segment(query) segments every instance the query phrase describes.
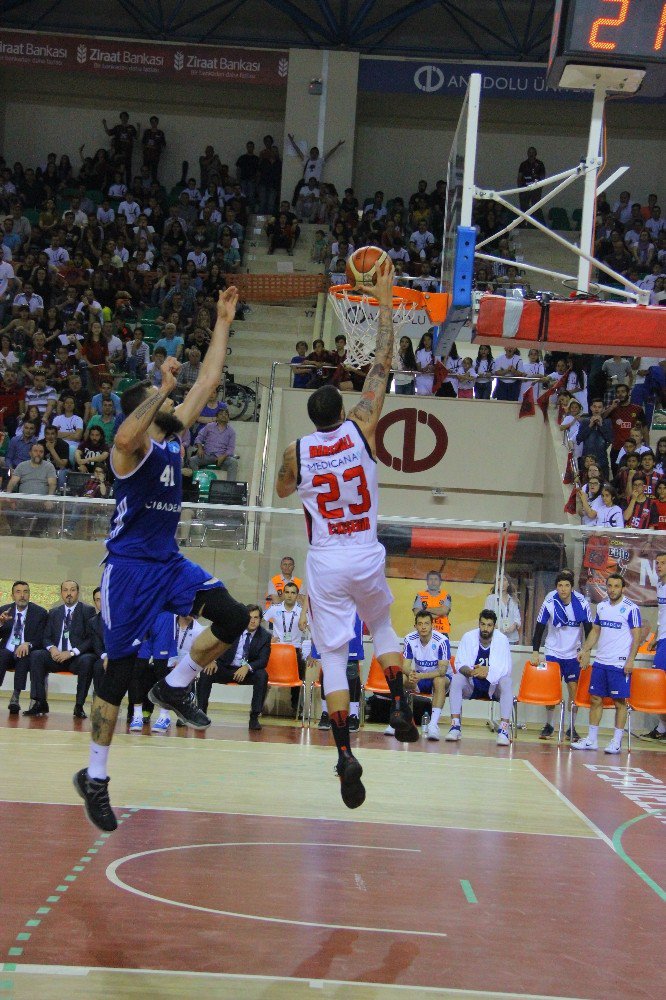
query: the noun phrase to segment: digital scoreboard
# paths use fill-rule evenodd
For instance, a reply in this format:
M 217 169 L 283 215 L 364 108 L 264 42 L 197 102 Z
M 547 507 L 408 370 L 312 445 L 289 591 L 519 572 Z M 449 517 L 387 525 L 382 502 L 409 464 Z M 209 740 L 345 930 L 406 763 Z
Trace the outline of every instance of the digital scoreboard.
M 557 0 L 548 67 L 548 86 L 557 86 L 567 65 L 613 67 L 645 71 L 645 78 L 657 83 L 656 96 L 663 94 L 666 63 L 666 0 Z

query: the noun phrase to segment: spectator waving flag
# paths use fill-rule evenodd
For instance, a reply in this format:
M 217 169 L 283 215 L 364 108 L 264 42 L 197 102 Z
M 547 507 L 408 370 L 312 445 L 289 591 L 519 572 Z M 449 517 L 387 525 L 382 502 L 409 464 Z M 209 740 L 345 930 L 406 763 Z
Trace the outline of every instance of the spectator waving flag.
M 545 421 L 548 421 L 548 403 L 553 394 L 565 387 L 567 376 L 566 372 L 559 380 L 538 397 L 536 404 L 541 410 Z M 519 411 L 519 418 L 535 415 L 536 409 L 534 395 L 535 383 L 533 383 L 525 393 Z

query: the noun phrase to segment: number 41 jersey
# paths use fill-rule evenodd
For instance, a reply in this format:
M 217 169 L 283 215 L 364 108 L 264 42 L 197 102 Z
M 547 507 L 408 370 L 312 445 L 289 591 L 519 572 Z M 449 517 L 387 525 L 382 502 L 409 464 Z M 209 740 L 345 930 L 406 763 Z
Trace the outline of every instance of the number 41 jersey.
M 377 541 L 378 490 L 376 462 L 371 453 L 369 445 L 356 423 L 346 419 L 338 428 L 328 431 L 317 431 L 296 441 L 296 456 L 298 471 L 297 490 L 304 508 L 309 541 L 313 549 L 374 545 Z
M 112 517 L 106 545 L 108 553 L 117 558 L 134 558 L 153 561 L 166 561 L 179 551 L 175 537 L 180 517 L 182 496 L 181 445 L 179 440 L 156 441 L 151 439 L 150 447 L 146 455 L 133 472 L 125 476 L 116 476 L 114 487 L 116 507 Z

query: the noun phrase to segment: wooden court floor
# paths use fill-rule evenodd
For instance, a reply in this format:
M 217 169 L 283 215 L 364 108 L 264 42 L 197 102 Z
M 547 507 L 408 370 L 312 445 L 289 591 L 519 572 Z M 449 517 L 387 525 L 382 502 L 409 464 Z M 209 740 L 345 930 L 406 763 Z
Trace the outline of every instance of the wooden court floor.
M 383 1000 L 429 997 L 616 1000 L 652 998 L 663 991 L 666 882 L 666 748 L 639 741 L 630 756 L 578 755 L 523 734 L 509 751 L 496 747 L 489 730 L 467 726 L 462 744 L 418 744 L 404 748 L 371 726 L 354 738 L 366 775 L 367 801 L 351 813 L 340 800 L 328 735 L 268 719 L 261 734 L 248 734 L 246 713 L 216 710 L 210 731 L 132 736 L 119 726 L 111 757 L 111 797 L 122 823 L 113 835 L 101 835 L 88 824 L 71 784 L 71 774 L 87 762 L 88 723 L 72 723 L 69 704 L 61 702 L 46 720 L 0 719 L 0 999 L 81 1000 L 116 997 Z

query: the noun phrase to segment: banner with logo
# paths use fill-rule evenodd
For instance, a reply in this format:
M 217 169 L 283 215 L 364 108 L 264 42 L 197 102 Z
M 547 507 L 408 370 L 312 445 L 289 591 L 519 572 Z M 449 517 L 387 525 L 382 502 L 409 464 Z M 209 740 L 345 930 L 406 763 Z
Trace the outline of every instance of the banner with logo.
M 463 97 L 467 89 L 470 73 L 480 72 L 483 76 L 482 88 L 484 97 L 491 97 L 516 99 L 591 100 L 591 92 L 580 90 L 559 90 L 546 87 L 546 65 L 536 65 L 485 63 L 418 62 L 414 60 L 373 58 L 360 56 L 358 89 L 365 92 L 431 94 Z M 642 100 L 637 95 L 625 95 L 623 99 Z
M 105 77 L 116 76 L 189 83 L 237 83 L 286 87 L 288 72 L 287 53 L 278 51 L 242 49 L 129 41 L 118 39 L 45 34 L 0 30 L 0 65 L 16 68 L 40 68 L 100 75 Z
M 621 537 L 594 535 L 587 540 L 580 576 L 580 590 L 594 603 L 607 598 L 606 581 L 610 574 L 619 572 L 625 581 L 624 596 L 641 606 L 656 605 L 657 574 L 655 564 L 655 553 L 658 549 L 654 536 Z

